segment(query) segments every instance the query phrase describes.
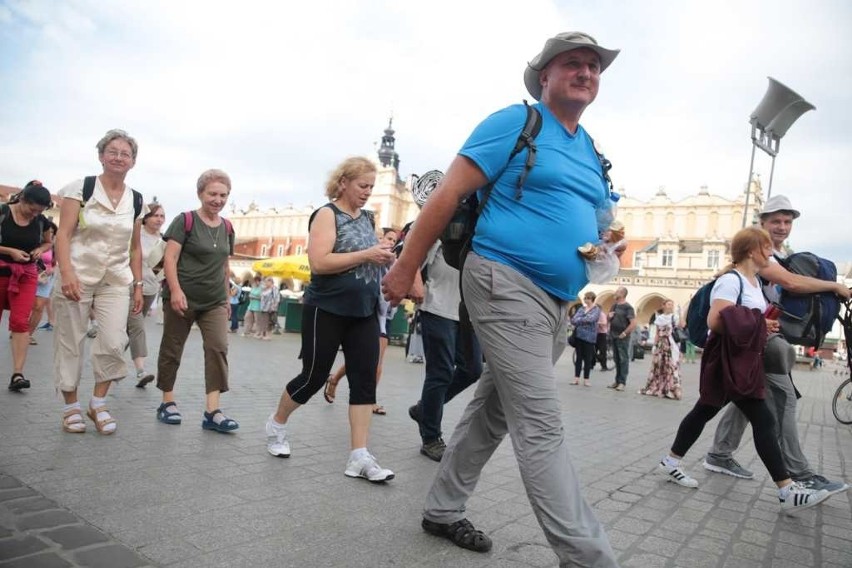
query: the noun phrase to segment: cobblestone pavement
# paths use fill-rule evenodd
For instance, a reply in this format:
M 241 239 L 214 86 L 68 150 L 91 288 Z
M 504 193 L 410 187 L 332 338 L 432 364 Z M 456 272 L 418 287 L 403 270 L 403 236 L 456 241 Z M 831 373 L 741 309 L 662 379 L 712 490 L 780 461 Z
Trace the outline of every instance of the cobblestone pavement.
M 292 458 L 278 460 L 266 454 L 263 427 L 285 383 L 297 373 L 298 336 L 286 333 L 267 343 L 231 335 L 231 392 L 223 396 L 223 408 L 242 425 L 233 436 L 204 431 L 200 427 L 203 404 L 202 356 L 198 331 L 191 333 L 176 391 L 185 423 L 169 427 L 154 420 L 160 392 L 154 388 L 136 389 L 130 379 L 113 387 L 107 403 L 119 423 L 115 436 L 99 437 L 91 423 L 85 435 L 64 434 L 60 428 L 61 403 L 51 383 L 52 333 L 40 332 L 26 371 L 34 386 L 22 394 L 0 391 L 0 566 L 192 567 L 289 566 L 396 566 L 535 567 L 556 565 L 524 493 L 510 442 L 504 442 L 488 464 L 469 507 L 469 518 L 494 538 L 494 550 L 484 555 L 468 552 L 422 532 L 419 525 L 422 502 L 437 465 L 419 454 L 418 430 L 405 411 L 418 397 L 424 367 L 404 362 L 402 347 L 389 347 L 379 398 L 389 415 L 374 417 L 370 446 L 382 465 L 396 471 L 396 480 L 381 486 L 343 476 L 348 451 L 347 388 L 341 385 L 334 405 L 318 396 L 295 414 L 291 422 Z M 775 489 L 754 451 L 749 433 L 737 459 L 757 474 L 752 482 L 706 472 L 700 465 L 716 424 L 712 422 L 684 463 L 701 484 L 698 490 L 683 489 L 657 477 L 655 466 L 672 441 L 678 423 L 697 397 L 698 365 L 684 366 L 686 400 L 679 402 L 638 396 L 648 370 L 649 360 L 633 362 L 626 392 L 605 389 L 613 373 L 592 372 L 593 387 L 570 386 L 570 362 L 567 356 L 557 364 L 567 437 L 586 496 L 604 523 L 623 567 L 852 567 L 852 518 L 849 492 L 839 493 L 822 505 L 791 518 L 780 514 Z M 852 478 L 852 429 L 833 420 L 829 400 L 840 378 L 827 370 L 795 374 L 801 392 L 799 423 L 804 449 L 816 468 L 830 478 Z M 448 438 L 470 392 L 448 405 L 443 424 Z M 150 351 L 156 354 L 161 328 L 149 320 Z M 87 405 L 93 383 L 87 367 L 80 398 Z M 0 352 L 0 369 L 11 367 L 6 346 Z

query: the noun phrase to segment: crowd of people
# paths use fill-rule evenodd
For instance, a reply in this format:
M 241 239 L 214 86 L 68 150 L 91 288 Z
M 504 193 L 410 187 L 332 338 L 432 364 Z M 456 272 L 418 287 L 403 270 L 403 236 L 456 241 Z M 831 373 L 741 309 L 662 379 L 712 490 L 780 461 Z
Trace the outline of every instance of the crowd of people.
M 308 250 L 312 281 L 302 299 L 301 371 L 287 383 L 265 425 L 267 452 L 288 459 L 298 441 L 289 431 L 296 412 L 319 392 L 332 403 L 343 375 L 348 381 L 349 454 L 342 461 L 344 475 L 384 484 L 396 474 L 380 464 L 368 443 L 372 416 L 386 413 L 375 397 L 392 309 L 407 297 L 418 304 L 425 373 L 421 396 L 407 411 L 418 427 L 421 454 L 440 464 L 425 501 L 421 525 L 426 532 L 478 553 L 491 550 L 492 541 L 464 513 L 486 463 L 506 436 L 510 437 L 532 510 L 562 566 L 618 566 L 605 529 L 585 499 L 569 453 L 554 367 L 571 337 L 576 353 L 572 385 L 589 385 L 593 364 L 607 368 L 607 344 L 613 345 L 614 392 L 626 390 L 637 317 L 625 287 L 619 287 L 608 310 L 597 304 L 595 294 L 587 291 L 577 312 L 568 313 L 588 281 L 584 259 L 540 242 L 566 243 L 568 251 L 601 237 L 614 203 L 606 165 L 579 119 L 597 96 L 601 77 L 620 51 L 603 48 L 588 33 L 570 32 L 551 37 L 525 67 L 524 80 L 542 124 L 533 147 L 512 153 L 530 109 L 516 104 L 488 116 L 472 131 L 395 253 L 399 233 L 387 230 L 380 239 L 373 215 L 365 207 L 376 182 L 377 166 L 366 157 L 345 158 L 327 179 L 324 204 L 310 216 Z M 206 401 L 201 413 L 203 429 L 232 434 L 240 424 L 222 409 L 222 394 L 229 391 L 228 332 L 238 332 L 237 310 L 243 293 L 228 265 L 235 243 L 234 228 L 221 214 L 231 192 L 231 177 L 218 168 L 203 171 L 195 184 L 199 208 L 175 215 L 161 235 L 167 217 L 160 204 L 148 204 L 125 182 L 139 155 L 136 140 L 123 130 L 111 130 L 95 145 L 103 173 L 73 181 L 62 188 L 58 228 L 44 216 L 53 199 L 40 182 L 30 182 L 0 213 L 0 310 L 9 310 L 13 371 L 8 389 L 19 392 L 32 386 L 24 374 L 27 350 L 49 294 L 54 312 L 54 381 L 63 398 L 60 427 L 70 435 L 86 432 L 85 414 L 102 436 L 116 433 L 118 421 L 105 402 L 112 383 L 128 376 L 125 349 L 129 346 L 138 387 L 154 382 L 163 395 L 155 419 L 174 427 L 184 422 L 175 389 L 187 339 L 194 325 L 201 331 Z M 831 292 L 848 299 L 851 292 L 840 284 L 790 274 L 775 261 L 798 213 L 783 195 L 766 202 L 759 226 L 738 231 L 731 243 L 732 264 L 721 271 L 712 291 L 708 342 L 701 359 L 700 398 L 678 426 L 671 448 L 656 467 L 666 479 L 689 489 L 699 487 L 680 462 L 711 418 L 727 406 L 704 464 L 707 470 L 743 478 L 754 477 L 731 457 L 747 424 L 752 425 L 756 450 L 776 485 L 782 511 L 812 507 L 848 486 L 815 473 L 803 455 L 796 426 L 796 393 L 789 367 L 790 346 L 763 312 L 779 287 L 800 292 Z M 695 356 L 679 332 L 685 322 L 668 298 L 655 317 L 650 372 L 640 394 L 678 400 L 684 395 L 678 367 Z M 481 209 L 461 271 L 445 261 L 439 236 L 462 199 L 488 186 L 489 204 Z M 248 291 L 244 334 L 267 341 L 280 295 L 272 279 L 255 276 Z M 155 376 L 144 368 L 148 354 L 143 321 L 159 291 L 162 297 L 163 327 Z M 443 407 L 472 384 L 476 389 L 447 443 L 442 428 Z M 92 393 L 84 414 L 78 395 L 90 318 L 99 329 L 91 341 Z M 731 357 L 746 342 L 751 360 Z M 341 349 L 346 367 L 331 372 Z

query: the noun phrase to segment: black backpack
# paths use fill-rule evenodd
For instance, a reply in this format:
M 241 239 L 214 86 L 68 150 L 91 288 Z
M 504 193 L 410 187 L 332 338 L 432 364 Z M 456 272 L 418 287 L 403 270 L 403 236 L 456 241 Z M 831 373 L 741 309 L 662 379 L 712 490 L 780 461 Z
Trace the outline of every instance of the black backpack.
M 798 294 L 782 289 L 779 302 L 782 314 L 779 319 L 781 333 L 790 344 L 820 348 L 825 336 L 831 329 L 840 312 L 840 299 L 832 292 Z M 781 266 L 792 273 L 832 282 L 836 282 L 837 272 L 835 263 L 808 252 L 793 253 L 786 258 L 776 258 Z
M 700 287 L 693 296 L 689 303 L 687 311 L 686 326 L 690 343 L 698 347 L 704 347 L 707 341 L 709 331 L 707 320 L 711 304 L 710 298 L 713 287 L 718 279 L 718 277 Z M 742 301 L 743 287 L 744 286 L 742 276 L 737 272 L 732 270 L 727 273 L 733 273 L 739 278 L 740 286 L 736 301 L 736 305 L 741 305 Z

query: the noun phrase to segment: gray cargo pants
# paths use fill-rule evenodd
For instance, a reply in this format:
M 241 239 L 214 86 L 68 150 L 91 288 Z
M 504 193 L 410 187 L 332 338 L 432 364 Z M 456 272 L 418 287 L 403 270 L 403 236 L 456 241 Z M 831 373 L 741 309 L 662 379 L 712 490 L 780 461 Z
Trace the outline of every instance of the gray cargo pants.
M 767 344 L 764 357 L 764 364 L 766 372 L 766 402 L 776 422 L 779 443 L 786 468 L 794 480 L 804 479 L 814 474 L 801 448 L 796 420 L 797 400 L 795 390 L 790 373 L 795 359 L 795 350 L 781 336 L 773 336 Z M 716 429 L 713 445 L 707 455 L 720 459 L 730 458 L 739 445 L 748 422 L 746 418 L 736 406 L 731 404 L 724 413 Z
M 483 468 L 506 434 L 510 435 L 523 482 L 534 512 L 562 566 L 606 568 L 618 566 L 605 531 L 582 496 L 579 481 L 572 465 L 565 437 L 553 366 L 563 352 L 567 339 L 566 303 L 556 300 L 514 269 L 469 253 L 462 276 L 465 301 L 487 362 L 473 398 L 465 410 L 450 440 L 425 504 L 424 517 L 437 523 L 452 523 L 464 518 L 465 504 L 475 488 Z

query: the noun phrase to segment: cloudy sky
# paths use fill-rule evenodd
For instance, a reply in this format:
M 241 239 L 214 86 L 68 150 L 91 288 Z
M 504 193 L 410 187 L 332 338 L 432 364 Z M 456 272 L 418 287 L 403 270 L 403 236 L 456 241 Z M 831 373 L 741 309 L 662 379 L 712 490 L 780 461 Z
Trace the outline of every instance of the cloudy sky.
M 587 30 L 605 47 L 621 48 L 622 54 L 603 76 L 600 95 L 582 119 L 614 164 L 613 179 L 631 197 L 650 198 L 660 187 L 679 200 L 707 185 L 711 192 L 730 197 L 745 188 L 751 150 L 749 116 L 763 96 L 769 75 L 788 85 L 818 108 L 801 117 L 782 141 L 772 193 L 785 193 L 803 213 L 792 238 L 792 246 L 841 260 L 852 259 L 849 236 L 852 141 L 852 4 L 844 0 L 644 0 L 550 0 L 313 1 L 307 2 L 124 0 L 0 0 L 0 184 L 19 185 L 35 177 L 53 189 L 99 170 L 94 145 L 108 128 L 123 127 L 138 139 L 141 153 L 128 181 L 149 197 L 156 195 L 171 214 L 195 206 L 194 181 L 202 170 L 218 166 L 233 175 L 233 200 L 242 208 L 252 200 L 263 206 L 321 204 L 325 176 L 344 156 L 373 153 L 392 112 L 403 176 L 433 168 L 444 169 L 475 124 L 494 110 L 529 97 L 522 84 L 522 70 L 551 34 L 569 30 Z M 755 169 L 768 181 L 770 158 L 758 151 Z

